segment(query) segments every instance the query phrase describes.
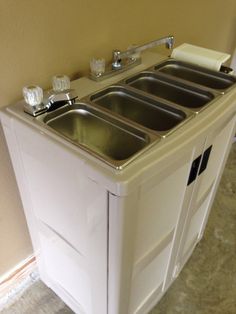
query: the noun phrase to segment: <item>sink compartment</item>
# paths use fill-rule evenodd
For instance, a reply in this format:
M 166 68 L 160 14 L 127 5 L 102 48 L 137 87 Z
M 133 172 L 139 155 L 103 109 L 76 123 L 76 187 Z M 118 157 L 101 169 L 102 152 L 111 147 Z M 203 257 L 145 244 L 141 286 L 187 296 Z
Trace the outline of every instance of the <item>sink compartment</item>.
M 169 131 L 185 120 L 187 116 L 185 112 L 170 106 L 162 102 L 146 97 L 141 94 L 134 93 L 126 88 L 119 86 L 115 86 L 106 89 L 90 97 L 90 100 L 103 107 L 113 112 L 137 123 L 143 126 L 156 131 L 163 132 Z
M 73 143 L 94 154 L 101 159 L 116 168 L 120 168 L 133 156 L 142 150 L 152 142 L 150 136 L 142 131 L 120 121 L 118 121 L 103 113 L 88 106 L 87 104 L 79 103 L 80 104 L 69 105 L 47 114 L 42 117 L 41 118 L 44 123 Z
M 236 83 L 236 78 L 220 72 L 213 71 L 199 67 L 183 62 L 175 60 L 168 60 L 154 67 L 155 70 L 169 75 L 189 81 L 195 83 L 202 85 L 206 87 L 218 90 L 225 90 L 229 88 Z
M 162 75 L 158 75 L 158 73 L 148 72 L 141 72 L 140 74 L 136 75 L 129 79 L 125 81 L 126 84 L 150 94 L 154 95 L 172 102 L 187 108 L 192 109 L 197 109 L 193 111 L 199 111 L 199 109 L 205 106 L 214 99 L 214 95 L 211 93 L 192 86 L 187 85 L 167 77 L 163 77 Z

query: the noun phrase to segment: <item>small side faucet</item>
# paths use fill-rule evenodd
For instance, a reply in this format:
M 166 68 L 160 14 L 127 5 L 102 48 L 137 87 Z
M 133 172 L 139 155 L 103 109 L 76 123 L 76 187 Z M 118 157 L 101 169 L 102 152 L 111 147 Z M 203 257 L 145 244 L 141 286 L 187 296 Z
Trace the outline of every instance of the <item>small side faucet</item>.
M 56 109 L 66 104 L 72 105 L 76 101 L 77 95 L 76 91 L 70 88 L 70 81 L 68 76 L 62 75 L 54 76 L 52 81 L 53 85 L 53 89 L 49 91 L 44 94 L 44 93 L 41 87 L 33 85 L 24 87 L 23 90 L 23 94 L 25 102 L 24 103 L 24 111 L 29 114 L 35 117 L 47 111 L 51 111 Z

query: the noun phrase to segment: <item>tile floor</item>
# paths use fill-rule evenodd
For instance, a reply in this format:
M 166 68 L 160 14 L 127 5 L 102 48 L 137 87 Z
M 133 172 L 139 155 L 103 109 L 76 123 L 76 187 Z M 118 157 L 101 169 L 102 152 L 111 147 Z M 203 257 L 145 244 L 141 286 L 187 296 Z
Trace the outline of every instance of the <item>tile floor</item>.
M 152 311 L 148 314 L 236 314 L 236 143 L 234 143 L 215 199 L 205 233 L 203 238 L 196 248 L 193 254 L 179 276 L 165 295 Z M 34 284 L 21 295 L 16 301 L 1 312 L 3 314 L 72 314 L 73 312 L 49 289 L 38 279 Z

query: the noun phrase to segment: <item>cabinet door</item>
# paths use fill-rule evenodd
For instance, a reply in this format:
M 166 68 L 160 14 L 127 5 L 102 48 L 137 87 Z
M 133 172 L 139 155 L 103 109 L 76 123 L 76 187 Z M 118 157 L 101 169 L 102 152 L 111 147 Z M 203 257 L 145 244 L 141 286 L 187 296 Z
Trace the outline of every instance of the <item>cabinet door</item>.
M 177 224 L 183 203 L 192 155 L 192 148 L 167 157 L 162 165 L 158 164 L 149 172 L 153 174 L 148 176 L 136 191 L 124 197 L 120 197 L 112 195 L 109 196 L 109 279 L 109 314 L 132 313 L 140 314 L 147 313 L 159 299 L 163 293 L 163 284 L 166 276 Z
M 176 271 L 178 272 L 186 262 L 190 256 L 195 246 L 199 241 L 203 234 L 209 213 L 224 167 L 231 145 L 235 127 L 235 116 L 229 120 L 224 121 L 208 135 L 202 152 L 196 181 L 194 185 L 193 192 L 189 206 L 184 229 L 181 238 L 180 245 L 176 262 Z
M 192 155 L 189 161 L 189 168 L 187 177 L 184 186 L 181 187 L 184 191 L 184 196 L 181 209 L 175 230 L 174 239 L 173 241 L 172 250 L 169 262 L 167 274 L 164 283 L 163 290 L 166 291 L 173 281 L 176 276 L 180 270 L 180 266 L 179 261 L 181 255 L 183 242 L 185 241 L 187 227 L 188 223 L 189 210 L 196 185 L 198 173 L 201 161 L 201 155 L 204 148 L 205 142 L 205 138 L 203 137 L 190 144 L 192 151 Z
M 47 283 L 61 287 L 66 292 L 59 295 L 68 303 L 67 295 L 79 304 L 81 311 L 89 314 L 106 313 L 107 307 L 107 192 L 104 188 L 88 178 L 83 162 L 74 153 L 35 130 L 31 130 L 20 123 L 16 123 L 15 127 L 17 131 L 16 135 L 27 185 L 28 196 L 31 200 L 31 209 L 37 221 L 37 230 L 40 241 L 40 268 L 47 277 Z

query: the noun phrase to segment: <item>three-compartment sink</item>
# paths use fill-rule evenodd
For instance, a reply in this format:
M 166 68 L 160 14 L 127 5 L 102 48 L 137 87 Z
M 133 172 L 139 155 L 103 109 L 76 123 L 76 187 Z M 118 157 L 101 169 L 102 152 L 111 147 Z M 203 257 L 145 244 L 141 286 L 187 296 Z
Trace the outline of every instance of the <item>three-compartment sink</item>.
M 84 103 L 78 103 L 71 105 L 66 105 L 54 111 L 38 116 L 37 120 L 45 124 L 53 129 L 68 140 L 104 161 L 113 167 L 119 169 L 126 165 L 128 161 L 132 160 L 132 157 L 149 146 L 155 141 L 159 139 L 158 138 L 141 130 L 116 119 Z
M 170 59 L 163 62 L 153 67 L 154 71 L 160 72 L 165 74 L 191 82 L 213 89 L 220 91 L 224 91 L 228 89 L 236 83 L 236 78 L 221 72 L 217 72 L 204 68 L 196 66 L 180 61 Z

